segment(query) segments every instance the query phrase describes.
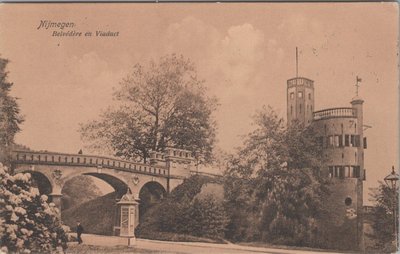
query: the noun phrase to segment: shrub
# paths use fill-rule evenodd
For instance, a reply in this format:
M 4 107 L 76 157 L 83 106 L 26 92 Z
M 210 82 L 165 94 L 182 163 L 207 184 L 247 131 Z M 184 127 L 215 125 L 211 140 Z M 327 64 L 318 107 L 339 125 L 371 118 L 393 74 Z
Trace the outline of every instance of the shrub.
M 65 250 L 68 238 L 66 233 L 68 229 L 62 225 L 57 216 L 59 212 L 53 203 L 47 203 L 48 197 L 45 195 L 40 195 L 38 189 L 33 187 L 30 174 L 20 174 L 11 175 L 6 167 L 0 164 L 0 246 L 2 251 L 15 253 L 24 252 L 38 252 L 43 253 L 50 252 L 60 245 Z
M 191 207 L 186 212 L 188 218 L 187 231 L 195 236 L 204 237 L 215 239 L 220 239 L 224 237 L 226 225 L 227 225 L 227 216 L 223 207 L 212 195 L 206 195 L 200 198 L 196 197 L 191 203 Z
M 220 239 L 224 238 L 225 231 L 227 223 L 227 217 L 223 205 L 214 196 L 210 195 L 198 196 L 201 191 L 202 186 L 207 182 L 207 179 L 199 176 L 193 176 L 180 185 L 165 199 L 160 203 L 150 209 L 144 216 L 141 223 L 138 228 L 138 234 L 141 236 L 148 236 L 152 233 L 165 232 L 177 234 L 190 235 L 197 237 L 201 237 L 213 239 Z

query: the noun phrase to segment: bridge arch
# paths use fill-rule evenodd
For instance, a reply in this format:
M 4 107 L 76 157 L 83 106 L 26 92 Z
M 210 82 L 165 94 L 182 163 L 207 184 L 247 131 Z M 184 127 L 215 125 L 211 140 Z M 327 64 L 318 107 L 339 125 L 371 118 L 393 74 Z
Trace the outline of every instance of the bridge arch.
M 62 183 L 61 189 L 62 189 L 66 182 L 71 180 L 76 177 L 84 175 L 95 177 L 102 180 L 111 186 L 120 197 L 127 192 L 127 190 L 129 186 L 126 180 L 120 175 L 115 173 L 111 170 L 107 170 L 97 171 L 90 170 L 88 171 L 83 171 L 70 174 L 64 178 L 63 185 Z
M 53 192 L 53 188 L 55 184 L 52 181 L 51 177 L 48 177 L 45 173 L 27 170 L 24 171 L 20 173 L 29 173 L 31 176 L 33 184 L 33 186 L 37 187 L 39 189 L 39 193 L 42 194 L 49 195 Z
M 139 191 L 139 219 L 143 218 L 143 214 L 144 214 L 153 206 L 158 203 L 164 198 L 167 193 L 167 191 L 162 184 L 156 181 L 148 181 L 142 185 Z
M 29 173 L 31 176 L 32 181 L 34 186 L 38 188 L 40 194 L 50 195 L 56 188 L 56 184 L 53 179 L 50 175 L 46 174 L 46 172 L 35 171 L 35 170 L 31 168 L 27 169 L 28 168 L 21 168 L 23 169 L 19 169 L 15 170 L 15 173 Z

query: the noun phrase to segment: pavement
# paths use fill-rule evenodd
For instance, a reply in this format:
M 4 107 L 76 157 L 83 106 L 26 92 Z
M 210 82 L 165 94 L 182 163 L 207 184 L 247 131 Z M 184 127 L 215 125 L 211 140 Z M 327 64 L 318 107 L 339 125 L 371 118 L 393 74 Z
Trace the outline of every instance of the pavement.
M 321 254 L 325 253 L 334 254 L 339 252 L 309 251 L 311 250 L 285 249 L 258 247 L 246 246 L 234 244 L 218 244 L 212 243 L 190 242 L 176 242 L 142 239 L 136 238 L 134 241 L 130 240 L 134 245 L 135 248 L 154 251 L 162 253 L 164 252 L 169 253 L 216 253 L 223 254 L 227 253 L 231 254 L 246 253 L 258 253 L 281 254 L 303 254 L 316 253 Z M 128 238 L 113 236 L 107 236 L 88 234 L 83 234 L 82 237 L 84 244 L 88 245 L 103 246 L 128 246 Z

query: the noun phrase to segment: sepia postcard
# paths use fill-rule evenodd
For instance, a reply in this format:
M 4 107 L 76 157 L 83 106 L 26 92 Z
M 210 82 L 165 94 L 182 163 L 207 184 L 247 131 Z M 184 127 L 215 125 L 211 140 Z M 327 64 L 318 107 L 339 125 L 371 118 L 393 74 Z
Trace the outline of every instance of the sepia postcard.
M 14 3 L 0 3 L 0 253 L 349 253 L 394 253 L 398 251 L 399 125 L 399 8 L 396 2 L 237 2 L 71 3 Z

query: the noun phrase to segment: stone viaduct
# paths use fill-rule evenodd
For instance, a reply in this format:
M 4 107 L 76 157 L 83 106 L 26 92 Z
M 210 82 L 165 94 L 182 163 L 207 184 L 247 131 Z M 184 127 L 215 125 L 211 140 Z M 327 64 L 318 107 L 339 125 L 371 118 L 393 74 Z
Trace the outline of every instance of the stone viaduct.
M 15 173 L 23 172 L 32 174 L 37 183 L 40 193 L 48 195 L 53 203 L 61 210 L 61 204 L 62 190 L 65 183 L 69 180 L 80 175 L 87 175 L 99 178 L 111 185 L 120 197 L 129 190 L 133 193 L 136 199 L 139 199 L 139 193 L 144 186 L 152 188 L 157 188 L 164 193 L 168 193 L 178 185 L 183 182 L 183 179 L 190 176 L 193 172 L 193 160 L 190 151 L 172 148 L 167 148 L 164 153 L 156 152 L 152 152 L 150 156 L 150 163 L 146 164 L 112 158 L 97 156 L 78 154 L 68 154 L 49 152 L 23 151 L 12 151 L 12 163 Z

